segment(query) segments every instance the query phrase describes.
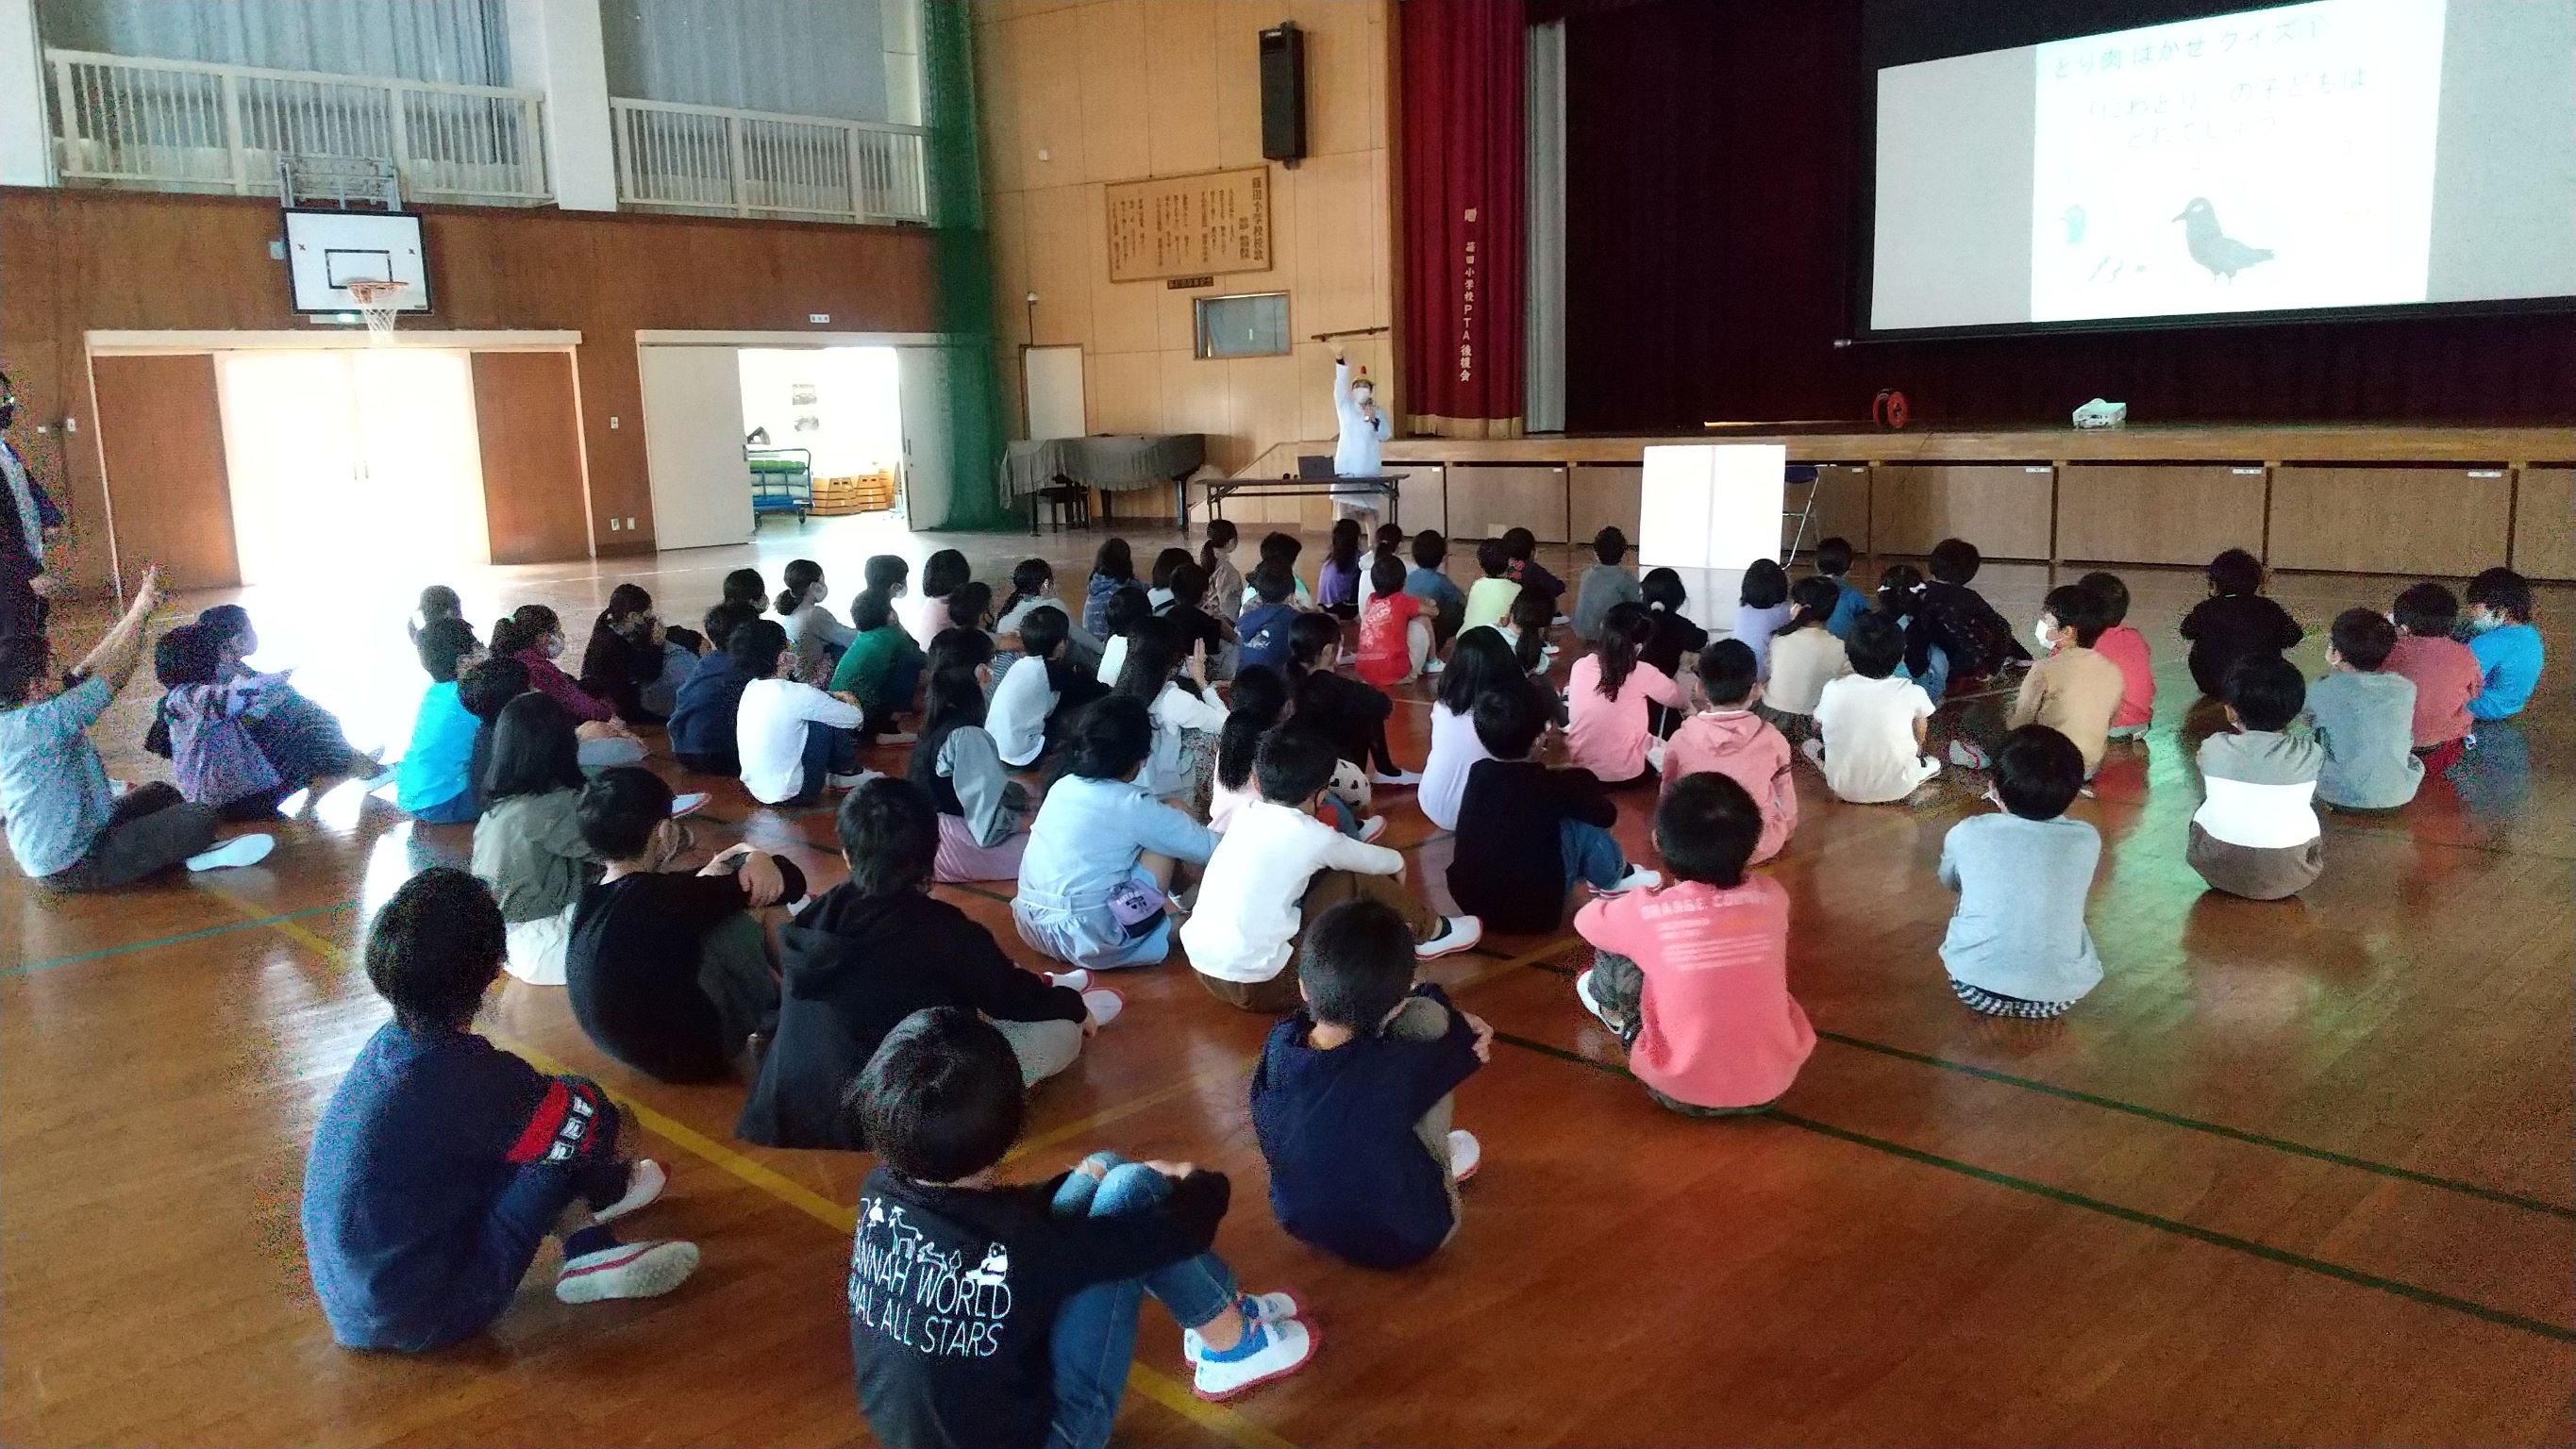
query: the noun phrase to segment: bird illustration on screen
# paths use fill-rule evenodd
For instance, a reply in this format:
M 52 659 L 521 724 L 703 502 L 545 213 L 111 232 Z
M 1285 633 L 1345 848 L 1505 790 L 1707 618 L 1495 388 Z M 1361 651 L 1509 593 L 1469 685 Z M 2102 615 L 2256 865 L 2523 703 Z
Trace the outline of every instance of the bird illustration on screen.
M 2215 276 L 2231 280 L 2240 270 L 2274 258 L 2273 250 L 2251 246 L 2225 234 L 2209 201 L 2204 197 L 2196 197 L 2172 220 L 2185 223 L 2187 247 L 2192 258 Z

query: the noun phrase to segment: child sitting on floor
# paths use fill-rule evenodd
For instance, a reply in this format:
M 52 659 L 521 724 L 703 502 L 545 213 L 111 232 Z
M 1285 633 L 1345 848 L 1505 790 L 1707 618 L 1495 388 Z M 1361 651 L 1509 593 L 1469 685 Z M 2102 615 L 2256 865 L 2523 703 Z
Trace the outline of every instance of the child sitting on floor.
M 2298 669 L 2276 653 L 2258 652 L 2238 660 L 2225 684 L 2230 731 L 2213 734 L 2200 745 L 2198 757 L 2206 794 L 2191 823 L 2186 859 L 2210 887 L 2249 899 L 2278 900 L 2297 894 L 2322 875 L 2322 831 L 2312 802 L 2326 753 L 2315 740 L 2284 733 L 2305 707 L 2305 683 Z
M 1848 574 L 1855 561 L 1855 550 L 1849 541 L 1837 535 L 1819 540 L 1814 553 L 1816 576 L 1834 585 L 1838 599 L 1827 623 L 1828 630 L 1838 641 L 1846 639 L 1853 623 L 1873 606 L 1873 596 L 1849 583 Z
M 1105 987 L 1082 990 L 1017 966 L 988 931 L 954 905 L 930 894 L 939 842 L 932 799 L 911 782 L 880 776 L 850 793 L 840 808 L 836 831 L 850 877 L 815 900 L 781 931 L 783 994 L 776 1033 L 735 1128 L 737 1138 L 766 1146 L 866 1151 L 856 1120 L 840 1109 L 844 1091 L 884 1040 L 908 1015 L 935 1007 L 962 1008 L 991 1021 L 1009 1044 L 1025 1087 L 1070 1068 L 1093 1030 L 1118 1016 L 1124 998 Z
M 481 882 L 453 868 L 433 867 L 405 882 L 373 919 L 364 953 L 367 978 L 395 1014 L 366 1041 L 317 1121 L 305 1171 L 300 1221 L 306 1263 L 334 1339 L 350 1348 L 424 1352 L 477 1335 L 509 1307 L 544 1238 L 560 1233 L 563 1253 L 554 1293 L 565 1303 L 657 1296 L 675 1289 L 697 1266 L 698 1250 L 691 1243 L 651 1240 L 621 1245 L 608 1224 L 655 1201 L 667 1180 L 657 1163 L 624 1155 L 621 1112 L 597 1086 L 579 1077 L 546 1075 L 470 1030 L 485 992 L 500 973 L 504 949 L 501 914 Z
M 1613 788 L 1653 779 L 1660 763 L 1662 747 L 1651 731 L 1648 713 L 1649 701 L 1677 711 L 1687 705 L 1678 683 L 1639 657 L 1652 632 L 1652 620 L 1641 605 L 1623 603 L 1609 610 L 1601 621 L 1596 648 L 1572 664 L 1564 697 L 1569 718 L 1566 740 L 1568 762 L 1587 770 Z
M 1757 653 L 1757 668 L 1768 670 L 1761 701 L 1766 715 L 1784 736 L 1798 741 L 1813 736 L 1813 716 L 1825 684 L 1850 672 L 1845 640 L 1830 625 L 1843 601 L 1834 581 L 1820 575 L 1800 580 L 1790 589 L 1793 612 L 1771 640 L 1767 662 Z
M 1172 598 L 1156 612 L 1178 630 L 1185 652 L 1203 651 L 1210 680 L 1231 680 L 1237 671 L 1238 653 L 1235 624 L 1208 611 L 1209 578 L 1205 570 L 1193 560 L 1184 559 L 1172 572 Z
M 553 701 L 533 691 L 508 701 L 493 726 L 482 785 L 483 812 L 475 827 L 471 853 L 472 871 L 491 888 L 507 928 L 507 964 L 512 975 L 532 985 L 563 985 L 573 912 L 583 885 L 597 877 L 601 858 L 583 839 L 577 814 L 585 781 L 571 720 Z
M 806 882 L 795 862 L 739 844 L 719 854 L 694 873 L 671 868 L 692 846 L 687 828 L 673 818 L 673 793 L 659 777 L 638 766 L 607 771 L 584 787 L 576 814 L 583 842 L 604 866 L 602 877 L 582 890 L 572 918 L 566 964 L 571 1012 L 595 1045 L 626 1066 L 665 1082 L 689 1083 L 755 1076 L 760 1042 L 774 1029 L 779 1003 L 777 973 L 761 911 L 804 899 Z
M 1091 672 L 1071 661 L 1070 618 L 1051 600 L 1021 615 L 1016 628 L 1023 652 L 1021 663 L 1009 669 L 992 689 L 984 727 L 993 736 L 1001 762 L 1015 770 L 1035 765 L 1059 732 L 1061 723 L 1077 713 L 1083 705 L 1108 693 Z
M 978 627 L 979 620 L 960 617 L 955 608 L 956 592 L 971 581 L 971 568 L 961 550 L 940 548 L 924 560 L 919 594 L 903 622 L 916 641 L 926 646 L 939 633 L 956 624 Z
M 827 692 L 859 705 L 866 713 L 857 730 L 872 743 L 888 745 L 909 744 L 915 736 L 899 729 L 899 716 L 912 710 L 926 656 L 920 645 L 893 616 L 893 593 L 871 587 L 853 601 L 851 613 L 856 632 L 834 672 Z
M 1361 613 L 1356 671 L 1364 682 L 1381 690 L 1412 681 L 1425 672 L 1437 672 L 1441 665 L 1433 655 L 1433 633 L 1430 623 L 1422 617 L 1423 602 L 1404 589 L 1405 568 L 1399 558 L 1381 553 L 1370 564 L 1373 592 Z
M 1589 902 L 1575 917 L 1575 928 L 1595 950 L 1594 965 L 1575 979 L 1577 998 L 1626 1045 L 1630 1071 L 1658 1104 L 1690 1116 L 1719 1116 L 1766 1110 L 1784 1094 L 1816 1043 L 1814 1032 L 1786 982 L 1790 896 L 1774 879 L 1746 873 L 1750 853 L 1768 826 L 1753 799 L 1729 776 L 1703 772 L 1678 779 L 1658 806 L 1655 840 L 1673 884 Z
M 1116 536 L 1104 541 L 1096 551 L 1092 570 L 1086 582 L 1085 596 L 1080 623 L 1087 632 L 1105 640 L 1110 631 L 1106 610 L 1109 598 L 1121 589 L 1136 585 L 1132 550 L 1127 540 Z
M 1508 549 L 1500 540 L 1486 540 L 1478 545 L 1476 555 L 1482 575 L 1468 590 L 1462 614 L 1461 631 L 1481 627 L 1503 628 L 1511 616 L 1512 605 L 1522 590 L 1522 585 L 1511 577 L 1512 559 Z
M 1333 744 L 1300 721 L 1272 730 L 1260 742 L 1256 769 L 1261 797 L 1238 808 L 1209 861 L 1193 911 L 1179 929 L 1193 968 L 1213 996 L 1242 1009 L 1275 1015 L 1296 1006 L 1295 973 L 1289 968 L 1302 935 L 1326 910 L 1348 899 L 1379 901 L 1404 920 L 1415 957 L 1426 960 L 1466 949 L 1481 939 L 1481 924 L 1472 917 L 1444 919 L 1404 888 L 1405 858 L 1395 851 L 1345 836 L 1318 817 L 1338 763 Z
M 1602 620 L 1611 608 L 1622 603 L 1643 603 L 1643 594 L 1636 574 L 1622 563 L 1630 545 L 1623 531 L 1615 526 L 1606 526 L 1597 532 L 1592 544 L 1597 562 L 1583 573 L 1578 582 L 1577 604 L 1571 616 L 1571 627 L 1576 638 L 1588 643 L 1597 638 Z
M 423 588 L 418 597 L 414 614 L 406 622 L 407 635 L 416 643 L 423 631 L 432 623 L 441 618 L 462 619 L 462 603 L 452 586 L 431 585 Z
M 1207 607 L 1231 626 L 1238 621 L 1243 607 L 1244 576 L 1233 560 L 1233 552 L 1239 540 L 1238 528 L 1230 519 L 1210 518 L 1206 523 L 1198 561 L 1208 578 Z
M 1413 566 L 1406 574 L 1405 590 L 1422 600 L 1433 630 L 1435 652 L 1445 648 L 1460 631 L 1467 604 L 1466 594 L 1446 575 L 1447 541 L 1437 530 L 1424 529 L 1414 537 L 1411 547 Z
M 1985 688 L 1991 677 L 2012 662 L 2030 658 L 2009 622 L 1969 586 L 1983 564 L 1979 550 L 1966 541 L 1950 537 L 1935 545 L 1928 561 L 1931 577 L 1913 597 L 1904 664 L 1935 704 L 1948 695 L 1972 693 Z M 1935 668 L 1936 651 L 1943 662 Z
M 729 600 L 710 609 L 704 619 L 710 651 L 698 659 L 676 694 L 666 729 L 676 762 L 696 773 L 733 777 L 740 775 L 737 722 L 740 697 L 752 677 L 729 649 L 737 630 L 762 619 L 762 610 L 756 602 Z
M 219 605 L 203 611 L 195 624 L 164 637 L 183 641 L 167 651 L 176 676 L 162 681 L 172 691 L 157 711 L 168 724 L 172 757 L 184 796 L 222 810 L 227 821 L 271 818 L 284 797 L 334 778 L 361 779 L 371 791 L 393 781 L 380 762 L 381 751 L 360 751 L 351 746 L 338 720 L 292 687 L 288 672 L 256 672 L 245 663 L 259 645 L 247 613 L 236 605 Z M 164 656 L 156 650 L 156 675 Z
M 458 677 L 483 659 L 482 650 L 470 626 L 460 616 L 434 618 L 418 630 L 413 639 L 420 662 L 432 681 L 417 710 L 411 736 L 397 770 L 396 804 L 424 824 L 462 824 L 472 822 L 480 812 L 480 800 L 471 771 L 481 722 L 461 701 Z
M 2413 682 L 2416 693 L 2412 723 L 2413 749 L 2430 773 L 2443 773 L 2463 755 L 2475 721 L 2470 707 L 2485 687 L 2484 672 L 2472 649 L 2453 638 L 2458 606 L 2452 591 L 2437 583 L 2419 582 L 2398 594 L 2391 617 L 2398 638 L 2383 667 Z
M 1794 831 L 1799 814 L 1790 743 L 1757 709 L 1766 689 L 1757 679 L 1753 653 L 1741 640 L 1714 640 L 1700 654 L 1697 679 L 1705 710 L 1684 720 L 1666 744 L 1662 769 L 1666 795 L 1692 774 L 1715 773 L 1731 779 L 1756 803 L 1762 824 L 1748 860 L 1756 865 L 1777 855 Z
M 2261 562 L 2244 549 L 2232 548 L 2217 554 L 2205 571 L 2210 596 L 2190 610 L 2179 626 L 2180 636 L 2191 643 L 2188 662 L 2193 679 L 2205 696 L 2223 698 L 2232 669 L 2241 660 L 2255 656 L 2277 657 L 2300 642 L 2305 631 L 2279 604 L 2263 594 L 2264 572 Z
M 1545 641 L 1553 616 L 1554 603 L 1549 595 L 1525 589 L 1513 597 L 1508 619 L 1499 628 L 1525 672 L 1537 682 L 1545 684 L 1549 665 L 1559 652 L 1558 647 Z
M 1140 1301 L 1150 1293 L 1175 1317 L 1198 1397 L 1225 1400 L 1302 1367 L 1316 1345 L 1287 1294 L 1242 1295 L 1226 1265 L 1209 1251 L 1230 1198 L 1226 1177 L 1181 1163 L 1129 1163 L 1103 1152 L 1042 1183 L 1000 1186 L 996 1171 L 1022 1130 L 1026 1103 L 1018 1064 L 1001 1032 L 966 1010 L 944 1007 L 912 1014 L 887 1037 L 849 1092 L 848 1104 L 879 1160 L 860 1188 L 847 1297 L 858 1398 L 876 1441 L 887 1445 L 1099 1449 L 1107 1444 L 1131 1370 Z M 921 1295 L 952 1284 L 958 1308 L 939 1335 L 929 1330 Z
M 1516 526 L 1506 531 L 1501 540 L 1510 558 L 1509 575 L 1525 592 L 1533 592 L 1548 600 L 1551 610 L 1550 623 L 1562 622 L 1562 597 L 1565 591 L 1564 582 L 1534 560 L 1536 538 L 1529 528 Z
M 1220 731 L 1207 828 L 1220 834 L 1227 830 L 1235 813 L 1247 802 L 1260 798 L 1254 773 L 1256 755 L 1261 739 L 1287 715 L 1289 700 L 1286 681 L 1278 671 L 1259 667 L 1242 671 L 1232 687 L 1225 724 Z M 1383 830 L 1383 820 L 1377 820 L 1375 829 L 1359 833 L 1360 839 L 1372 839 Z
M 1377 586 L 1375 564 L 1380 559 L 1394 560 L 1397 565 L 1399 582 L 1405 571 L 1403 558 L 1406 536 L 1400 526 L 1387 522 L 1376 529 L 1372 551 L 1361 561 L 1359 604 L 1363 616 L 1371 601 L 1383 591 Z
M 2102 846 L 2092 825 L 2062 817 L 2083 786 L 2083 759 L 2073 742 L 2047 725 L 2023 725 L 2006 736 L 1996 752 L 1994 794 L 2003 811 L 1969 817 L 1945 835 L 1937 876 L 1960 900 L 1940 950 L 1955 996 L 1976 1012 L 2003 1017 L 2048 1018 L 2062 1014 L 2096 985 L 2104 972 L 2085 922 L 2085 906 Z
M 1769 653 L 1772 639 L 1787 626 L 1793 616 L 1789 581 L 1783 568 L 1774 560 L 1763 558 L 1754 560 L 1744 572 L 1739 589 L 1739 603 L 1734 616 L 1733 635 L 1753 649 L 1764 678 L 1769 677 Z
M 728 648 L 747 678 L 736 708 L 736 745 L 744 787 L 754 800 L 769 805 L 805 806 L 818 802 L 826 789 L 848 789 L 859 783 L 857 729 L 865 720 L 865 710 L 853 700 L 834 696 L 796 679 L 784 634 L 771 620 L 757 620 L 738 628 Z
M 830 591 L 821 566 L 810 559 L 791 560 L 783 572 L 784 587 L 773 603 L 794 653 L 794 678 L 819 687 L 828 683 L 854 633 L 824 605 Z
M 1306 1008 L 1271 1030 L 1251 1083 L 1251 1116 L 1269 1172 L 1273 1213 L 1291 1236 L 1364 1267 L 1393 1270 L 1423 1261 L 1455 1235 L 1462 1219 L 1458 1185 L 1476 1172 L 1482 1151 L 1472 1134 L 1452 1128 L 1455 1089 L 1490 1057 L 1492 1028 L 1453 1005 L 1437 985 L 1416 985 L 1412 930 L 1396 910 L 1376 900 L 1356 900 L 1333 907 L 1310 925 L 1295 975 Z
M 1885 612 L 1865 615 L 1855 623 L 1846 650 L 1853 673 L 1829 682 L 1822 690 L 1815 714 L 1818 735 L 1801 746 L 1806 757 L 1823 771 L 1829 788 L 1838 798 L 1855 803 L 1899 802 L 1940 772 L 1941 762 L 1925 753 L 1926 724 L 1935 706 L 1922 687 L 1894 676 L 1905 648 L 1897 623 Z
M 1582 768 L 1552 769 L 1538 762 L 1549 707 L 1537 685 L 1496 689 L 1476 701 L 1474 731 L 1491 756 L 1471 766 L 1457 819 L 1455 855 L 1447 877 L 1452 897 L 1463 911 L 1480 917 L 1488 928 L 1526 934 L 1554 930 L 1562 920 L 1565 898 L 1577 883 L 1587 883 L 1602 894 L 1660 884 L 1658 872 L 1630 864 L 1609 830 L 1618 813 L 1597 777 Z
M 2097 571 L 2084 576 L 2076 582 L 2094 593 L 2104 627 L 2092 648 L 2119 668 L 2123 682 L 2122 695 L 2107 735 L 2109 741 L 2143 740 L 2152 721 L 2156 687 L 2150 647 L 2143 633 L 2124 623 L 2132 601 L 2125 583 L 2115 574 Z
M 612 705 L 618 719 L 630 725 L 661 724 L 667 719 L 678 688 L 695 665 L 697 654 L 687 630 L 666 631 L 655 611 L 651 593 L 630 583 L 617 585 L 596 620 L 585 649 L 579 679 L 583 691 Z
M 2484 686 L 2470 705 L 2471 714 L 2479 720 L 2501 720 L 2520 713 L 2535 691 L 2546 662 L 2542 637 L 2531 621 L 2533 607 L 2530 585 L 2522 575 L 2506 568 L 2491 568 L 2480 573 L 2467 588 L 2469 645 L 2481 668 Z
M 2331 807 L 2352 810 L 2391 810 L 2412 801 L 2424 777 L 2424 764 L 2411 750 L 2416 688 L 2407 678 L 2383 668 L 2397 641 L 2395 628 L 2380 612 L 2355 607 L 2337 615 L 2330 628 L 2329 673 L 2307 690 L 2305 717 L 2325 755 L 2316 783 L 2316 798 Z
M 1120 693 L 1094 702 L 1073 719 L 1066 742 L 1063 772 L 1049 787 L 1032 829 L 1011 910 L 1024 942 L 1044 954 L 1082 968 L 1110 969 L 1157 964 L 1169 954 L 1173 924 L 1168 905 L 1184 863 L 1203 864 L 1217 840 L 1189 815 L 1154 797 L 1138 783 L 1154 747 L 1154 724 L 1145 703 Z
M 1226 710 L 1206 683 L 1202 653 L 1183 653 L 1179 631 L 1169 620 L 1148 618 L 1139 626 L 1114 691 L 1146 703 L 1155 731 L 1150 761 L 1137 781 L 1141 788 L 1201 818 L 1205 815 L 1219 736 L 1226 719 Z
M 1106 628 L 1097 676 L 1103 685 L 1114 687 L 1121 673 L 1134 632 L 1155 614 L 1146 590 L 1130 585 L 1115 590 L 1104 603 L 1103 617 Z
M 1246 586 L 1249 598 L 1237 626 L 1240 639 L 1237 661 L 1238 672 L 1255 667 L 1285 670 L 1293 653 L 1292 628 L 1302 613 L 1292 598 L 1293 575 L 1268 563 L 1257 565 Z
M 1679 574 L 1669 567 L 1652 568 L 1641 579 L 1641 591 L 1654 629 L 1639 658 L 1677 681 L 1681 677 L 1683 660 L 1696 658 L 1709 642 L 1708 633 L 1683 613 L 1689 597 Z M 1649 704 L 1649 723 L 1658 738 L 1668 737 L 1685 711 L 1668 709 L 1659 704 Z
M 1286 596 L 1299 610 L 1310 611 L 1316 607 L 1314 598 L 1296 571 L 1297 561 L 1302 552 L 1302 543 L 1295 535 L 1274 531 L 1264 536 L 1258 547 L 1258 557 L 1254 573 L 1246 576 L 1246 585 L 1241 597 L 1242 608 L 1248 610 L 1259 600 L 1254 587 L 1258 575 L 1265 572 L 1274 573 L 1288 581 L 1289 592 Z
M 1362 562 L 1362 532 L 1357 518 L 1343 517 L 1333 524 L 1325 558 L 1319 566 L 1316 596 L 1319 607 L 1335 617 L 1346 621 L 1356 618 L 1358 610 L 1359 576 Z
M 1336 673 L 1340 655 L 1340 626 L 1329 615 L 1309 614 L 1297 621 L 1291 628 L 1292 653 L 1287 670 L 1296 711 L 1302 723 L 1330 739 L 1342 759 L 1370 769 L 1369 782 L 1377 786 L 1406 787 L 1420 784 L 1420 774 L 1400 767 L 1392 755 L 1387 730 L 1394 703 L 1383 691 Z
M 1021 784 L 1009 778 L 994 737 L 983 727 L 989 711 L 984 689 L 992 656 L 991 639 L 976 630 L 960 627 L 947 630 L 933 640 L 923 728 L 909 758 L 908 777 L 935 805 L 937 843 L 934 876 L 941 882 L 1016 881 L 1035 804 Z
M 1097 671 L 1105 641 L 1083 629 L 1057 596 L 1052 568 L 1043 559 L 1024 559 L 1013 569 L 1011 594 L 1004 599 L 995 627 L 997 635 L 1018 636 L 1029 613 L 1043 609 L 1053 609 L 1065 618 L 1066 626 L 1061 635 L 1065 643 L 1065 658 L 1070 666 L 1089 672 Z M 1023 640 L 1023 654 L 1029 653 Z
M 2100 769 L 2112 720 L 2117 715 L 2127 684 L 2119 666 L 2094 648 L 2104 630 L 2102 601 L 2090 588 L 2080 583 L 2053 588 L 2045 597 L 2035 636 L 2052 651 L 2024 676 L 2006 721 L 2011 729 L 2036 724 L 2051 728 L 2075 744 L 2082 757 L 2087 781 Z
M 1416 799 L 1425 817 L 1441 830 L 1455 830 L 1469 773 L 1477 762 L 1491 757 L 1476 735 L 1474 718 L 1477 702 L 1492 691 L 1527 689 L 1527 678 L 1498 632 L 1485 628 L 1460 635 L 1429 712 L 1429 746 Z

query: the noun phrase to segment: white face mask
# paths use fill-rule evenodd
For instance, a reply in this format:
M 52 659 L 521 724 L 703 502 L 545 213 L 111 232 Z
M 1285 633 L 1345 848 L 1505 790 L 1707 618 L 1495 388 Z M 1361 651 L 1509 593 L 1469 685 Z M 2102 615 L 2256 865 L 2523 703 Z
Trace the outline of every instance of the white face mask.
M 550 660 L 559 659 L 567 646 L 564 639 L 560 634 L 548 636 L 544 649 L 545 656 Z
M 2054 647 L 2054 636 L 2059 622 L 2049 615 L 2044 614 L 2036 618 L 2032 627 L 2032 634 L 2037 644 L 2044 649 Z
M 2483 612 L 2470 616 L 2469 627 L 2473 632 L 2482 634 L 2499 627 L 2507 622 L 2505 616 L 2494 612 Z

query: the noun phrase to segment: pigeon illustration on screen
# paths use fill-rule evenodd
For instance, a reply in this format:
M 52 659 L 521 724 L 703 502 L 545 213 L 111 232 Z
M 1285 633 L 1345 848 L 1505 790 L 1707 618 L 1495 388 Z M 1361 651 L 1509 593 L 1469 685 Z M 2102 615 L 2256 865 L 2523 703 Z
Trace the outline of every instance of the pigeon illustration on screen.
M 2252 246 L 2224 233 L 2212 204 L 2204 197 L 2195 197 L 2173 220 L 2184 224 L 2186 243 L 2192 259 L 2209 271 L 2213 278 L 2224 278 L 2232 282 L 2239 271 L 2274 258 L 2273 250 Z

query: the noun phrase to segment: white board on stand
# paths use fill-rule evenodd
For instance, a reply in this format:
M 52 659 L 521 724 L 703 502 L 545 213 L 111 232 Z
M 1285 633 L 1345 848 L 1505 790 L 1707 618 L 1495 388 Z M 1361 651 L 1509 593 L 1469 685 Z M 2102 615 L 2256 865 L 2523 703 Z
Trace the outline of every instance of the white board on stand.
M 1641 568 L 1670 567 L 1680 573 L 1693 601 L 1692 612 L 1701 620 L 1730 618 L 1744 569 L 1757 559 L 1777 559 L 1785 501 L 1786 446 L 1775 444 L 1652 445 L 1644 449 L 1638 558 Z

